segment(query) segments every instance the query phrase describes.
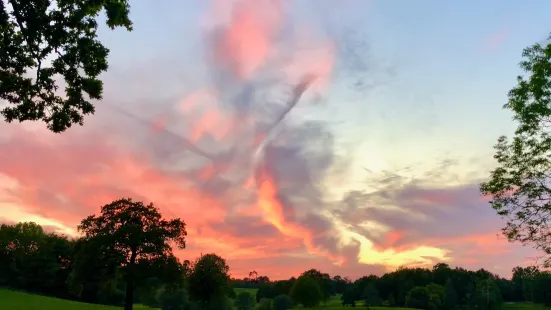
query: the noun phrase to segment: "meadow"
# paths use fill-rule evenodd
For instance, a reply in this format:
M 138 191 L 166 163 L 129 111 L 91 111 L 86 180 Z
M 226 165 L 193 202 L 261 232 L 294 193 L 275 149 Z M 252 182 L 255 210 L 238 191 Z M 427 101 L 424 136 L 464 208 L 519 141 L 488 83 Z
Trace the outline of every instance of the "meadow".
M 63 309 L 86 310 L 118 310 L 122 309 L 121 307 L 109 306 L 84 303 L 25 293 L 2 289 L 0 289 L 0 309 L 19 310 L 52 310 Z M 507 303 L 502 306 L 502 309 L 509 310 L 547 310 L 551 308 L 531 303 Z M 335 310 L 354 309 L 350 307 L 343 307 L 340 303 L 339 297 L 335 297 L 325 304 L 314 309 Z M 377 310 L 393 309 L 398 310 L 414 310 L 416 309 L 402 308 L 372 307 L 370 309 Z M 246 291 L 254 295 L 257 289 L 236 289 L 236 293 Z M 154 309 L 140 305 L 135 305 L 134 309 L 142 310 L 149 309 Z M 362 309 L 362 306 L 357 306 L 356 309 Z M 297 310 L 302 307 L 296 307 Z
M 86 310 L 120 310 L 120 307 L 100 305 L 90 304 L 66 300 L 14 291 L 0 289 L 0 309 L 19 310 L 52 310 L 63 309 Z M 328 303 L 315 309 L 335 310 L 346 309 L 352 309 L 349 307 L 343 307 L 338 298 L 333 298 Z M 236 293 L 247 291 L 255 295 L 255 289 L 236 289 Z M 371 309 L 377 310 L 390 309 L 400 309 L 407 310 L 407 308 L 396 308 L 372 307 Z M 153 309 L 145 306 L 135 305 L 134 309 L 142 310 L 147 309 Z M 361 307 L 356 308 L 361 309 Z

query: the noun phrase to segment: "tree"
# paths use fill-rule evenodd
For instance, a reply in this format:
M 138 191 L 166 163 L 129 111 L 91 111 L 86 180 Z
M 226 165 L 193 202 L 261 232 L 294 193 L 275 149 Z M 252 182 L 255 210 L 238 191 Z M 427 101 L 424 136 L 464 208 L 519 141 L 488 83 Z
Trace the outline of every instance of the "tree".
M 110 28 L 123 27 L 131 32 L 132 24 L 129 18 L 129 5 L 127 0 L 109 0 L 87 1 L 68 0 L 62 1 L 29 1 L 10 0 L 2 2 L 2 9 L 0 15 L 1 30 L 0 61 L 0 98 L 11 104 L 0 110 L 7 122 L 17 121 L 38 120 L 45 122 L 50 130 L 57 133 L 65 130 L 73 124 L 82 124 L 84 115 L 94 113 L 94 107 L 90 101 L 102 98 L 103 83 L 97 77 L 108 68 L 107 58 L 109 51 L 97 38 L 97 15 L 104 8 L 107 15 L 107 24 Z M 58 93 L 59 86 L 56 80 L 58 76 L 62 76 L 66 85 L 64 96 Z
M 417 286 L 410 290 L 406 298 L 406 306 L 409 308 L 425 309 L 429 309 L 430 296 L 429 293 L 428 289 L 425 287 Z
M 135 287 L 144 279 L 144 268 L 137 268 L 141 266 L 147 266 L 157 260 L 167 260 L 174 256 L 169 242 L 172 241 L 181 249 L 185 248 L 185 238 L 187 234 L 185 228 L 185 223 L 179 219 L 165 220 L 153 204 L 145 205 L 141 202 L 136 202 L 129 198 L 116 200 L 102 207 L 100 216 L 92 215 L 84 219 L 78 227 L 79 231 L 83 233 L 86 239 L 96 246 L 101 248 L 103 252 L 108 252 L 113 262 L 115 262 L 121 267 L 126 285 L 125 302 L 125 310 L 131 310 L 133 305 Z
M 333 282 L 330 276 L 326 273 L 322 273 L 318 270 L 314 269 L 309 270 L 304 272 L 300 276 L 308 276 L 316 281 L 317 281 L 322 293 L 322 300 L 325 304 L 333 294 Z
M 73 243 L 65 237 L 45 232 L 41 226 L 32 222 L 25 222 L 12 225 L 1 224 L 0 229 L 0 285 L 6 285 L 14 288 L 61 297 L 68 297 L 66 284 L 72 263 Z
M 228 274 L 229 268 L 224 259 L 214 254 L 206 254 L 197 259 L 188 278 L 188 289 L 191 300 L 196 301 L 200 304 L 203 309 L 207 309 L 212 304 L 222 299 L 227 296 L 229 289 L 229 284 L 230 278 Z
M 364 303 L 368 308 L 372 306 L 379 306 L 381 303 L 381 299 L 379 296 L 379 292 L 373 283 L 369 283 L 366 287 L 362 295 L 364 302 Z
M 477 279 L 475 286 L 475 292 L 474 301 L 476 308 L 480 309 L 484 309 L 491 310 L 501 309 L 502 297 L 498 287 L 495 281 L 490 278 L 484 279 Z
M 246 292 L 242 292 L 238 294 L 236 299 L 235 304 L 238 310 L 249 310 L 253 309 L 255 300 L 254 302 L 253 296 L 250 293 Z
M 446 294 L 445 287 L 442 286 L 434 283 L 430 283 L 426 287 L 429 293 L 429 309 L 437 310 L 442 308 L 445 298 Z
M 534 276 L 534 284 L 532 287 L 532 294 L 534 298 L 534 302 L 546 305 L 547 306 L 551 305 L 551 293 L 548 288 L 551 287 L 551 273 L 547 272 L 541 272 Z
M 458 307 L 458 300 L 457 293 L 453 284 L 453 281 L 449 278 L 446 283 L 445 290 L 445 296 L 444 300 L 443 305 L 446 310 L 452 310 Z
M 323 298 L 322 292 L 317 281 L 308 276 L 300 276 L 296 281 L 291 289 L 291 293 L 290 295 L 296 304 L 300 304 L 307 308 L 312 308 L 319 305 Z
M 509 240 L 531 245 L 547 254 L 551 253 L 551 222 L 547 221 L 551 213 L 551 189 L 550 180 L 551 160 L 551 132 L 549 128 L 551 121 L 551 43 L 544 46 L 535 44 L 523 50 L 523 59 L 520 63 L 520 67 L 527 75 L 517 77 L 518 84 L 508 93 L 508 103 L 503 106 L 513 112 L 513 119 L 519 124 L 511 140 L 504 136 L 500 137 L 495 147 L 495 157 L 498 165 L 491 173 L 488 181 L 481 184 L 480 188 L 483 195 L 489 197 L 491 206 L 496 210 L 497 214 L 507 219 L 506 225 L 502 230 L 504 234 Z
M 293 301 L 291 297 L 287 295 L 277 295 L 273 300 L 273 306 L 274 310 L 285 310 L 292 309 L 293 307 Z
M 354 307 L 356 306 L 356 302 L 357 292 L 356 293 L 357 288 L 354 286 L 349 286 L 347 290 L 342 294 L 341 298 L 341 302 L 343 306 L 350 306 Z

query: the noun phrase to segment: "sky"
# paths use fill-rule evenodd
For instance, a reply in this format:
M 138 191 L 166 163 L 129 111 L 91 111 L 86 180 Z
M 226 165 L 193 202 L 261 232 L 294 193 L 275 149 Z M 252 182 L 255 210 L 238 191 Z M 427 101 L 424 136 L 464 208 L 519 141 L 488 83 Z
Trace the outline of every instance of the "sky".
M 254 270 L 273 279 L 289 278 L 311 268 L 352 278 L 391 271 L 401 266 L 431 266 L 439 262 L 471 269 L 485 268 L 508 278 L 514 266 L 532 264 L 537 253 L 527 247 L 509 243 L 498 233 L 504 223 L 479 193 L 478 186 L 494 165 L 492 147 L 501 134 L 511 134 L 515 127 L 510 113 L 502 108 L 519 72 L 522 48 L 545 40 L 551 30 L 550 1 L 450 1 L 344 0 L 338 1 L 322 0 L 168 0 L 164 1 L 132 1 L 131 13 L 135 31 L 99 29 L 99 37 L 110 50 L 109 71 L 101 76 L 105 84 L 103 101 L 96 102 L 96 114 L 85 118 L 84 127 L 76 126 L 61 134 L 49 133 L 41 123 L 0 124 L 0 220 L 5 222 L 34 221 L 60 233 L 76 235 L 75 229 L 82 218 L 99 212 L 101 206 L 123 196 L 154 203 L 166 218 L 179 217 L 186 221 L 188 233 L 187 249 L 175 251 L 179 258 L 192 260 L 202 253 L 216 253 L 227 259 L 232 276 L 241 277 Z

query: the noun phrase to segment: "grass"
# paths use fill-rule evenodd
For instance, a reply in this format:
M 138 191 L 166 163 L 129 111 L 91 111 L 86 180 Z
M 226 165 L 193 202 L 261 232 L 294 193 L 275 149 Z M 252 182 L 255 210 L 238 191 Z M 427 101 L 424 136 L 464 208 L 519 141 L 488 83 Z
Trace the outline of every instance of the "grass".
M 117 307 L 82 303 L 78 302 L 31 294 L 0 289 L 0 309 L 19 310 L 55 310 L 59 309 L 92 310 L 120 310 L 121 308 Z
M 90 304 L 30 294 L 26 293 L 0 289 L 0 309 L 19 310 L 56 310 L 60 309 L 77 310 L 121 310 L 120 307 Z M 503 305 L 502 309 L 507 310 L 551 310 L 551 308 L 545 307 L 537 304 L 527 303 L 507 303 Z M 340 304 L 340 299 L 336 297 L 328 301 L 325 305 L 321 305 L 314 309 L 334 310 L 364 309 L 360 304 L 356 308 L 344 307 Z M 235 289 L 237 294 L 244 291 L 248 292 L 255 297 L 256 289 Z M 409 310 L 414 310 L 416 309 L 400 308 L 370 307 L 374 310 L 388 310 L 392 309 Z M 145 306 L 135 304 L 134 309 L 152 309 Z
M 546 307 L 542 305 L 538 304 L 536 304 L 525 302 L 527 303 L 507 303 L 503 304 L 502 309 L 507 310 L 547 310 L 551 309 L 550 307 Z

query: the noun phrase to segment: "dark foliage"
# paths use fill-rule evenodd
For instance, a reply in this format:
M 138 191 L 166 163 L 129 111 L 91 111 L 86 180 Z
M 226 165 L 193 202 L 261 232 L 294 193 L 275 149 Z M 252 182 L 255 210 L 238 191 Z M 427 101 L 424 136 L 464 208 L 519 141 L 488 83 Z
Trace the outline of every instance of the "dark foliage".
M 0 98 L 5 100 L 10 104 L 0 111 L 7 122 L 35 120 L 43 121 L 52 132 L 61 132 L 75 124 L 82 124 L 85 115 L 94 113 L 95 109 L 90 101 L 102 98 L 103 84 L 97 77 L 108 68 L 107 58 L 109 51 L 97 38 L 97 16 L 103 8 L 107 16 L 106 23 L 110 28 L 123 27 L 132 31 L 132 23 L 129 18 L 129 5 L 127 0 L 108 0 L 86 1 L 67 0 L 61 1 L 23 1 L 9 0 L 2 1 L 0 15 L 0 56 Z M 64 95 L 60 94 L 58 80 L 61 77 L 65 83 Z

